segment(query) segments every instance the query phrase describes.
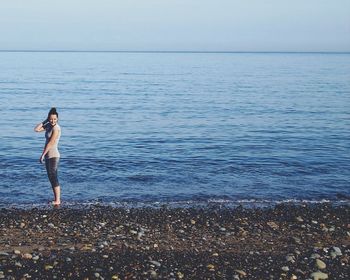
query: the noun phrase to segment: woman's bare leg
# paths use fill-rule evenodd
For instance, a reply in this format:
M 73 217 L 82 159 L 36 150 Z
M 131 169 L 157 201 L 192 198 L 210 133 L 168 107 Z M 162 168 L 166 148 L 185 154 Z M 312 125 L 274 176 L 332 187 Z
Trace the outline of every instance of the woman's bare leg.
M 61 203 L 60 196 L 60 186 L 55 187 L 53 189 L 54 195 L 54 199 L 55 199 L 53 203 L 53 204 L 58 205 Z

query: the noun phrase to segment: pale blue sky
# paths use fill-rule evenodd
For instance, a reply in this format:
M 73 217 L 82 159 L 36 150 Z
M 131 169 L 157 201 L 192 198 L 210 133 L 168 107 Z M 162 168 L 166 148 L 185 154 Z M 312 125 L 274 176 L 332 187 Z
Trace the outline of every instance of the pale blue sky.
M 350 51 L 350 0 L 211 0 L 58 0 L 0 0 L 0 50 L 123 50 L 142 51 L 146 50 L 189 51 Z

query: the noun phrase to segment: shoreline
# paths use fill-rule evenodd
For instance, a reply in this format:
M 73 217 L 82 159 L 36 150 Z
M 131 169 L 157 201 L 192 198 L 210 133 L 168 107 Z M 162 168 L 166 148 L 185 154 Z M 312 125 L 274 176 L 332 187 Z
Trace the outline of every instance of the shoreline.
M 59 207 L 66 209 L 86 209 L 96 207 L 105 207 L 130 209 L 141 208 L 153 208 L 157 209 L 162 208 L 227 208 L 235 209 L 233 208 L 257 209 L 261 208 L 264 209 L 276 207 L 280 205 L 301 207 L 305 206 L 326 205 L 334 207 L 345 206 L 350 206 L 350 199 L 340 199 L 336 200 L 332 199 L 321 199 L 317 200 L 305 199 L 290 199 L 276 200 L 260 199 L 262 200 L 252 199 L 233 200 L 227 199 L 215 199 L 213 200 L 200 200 L 156 201 L 109 201 L 96 200 L 86 201 L 64 200 Z M 23 210 L 30 210 L 34 209 L 47 210 L 52 209 L 52 205 L 48 202 L 30 203 L 26 202 L 26 203 L 15 202 L 9 203 L 0 203 L 0 211 L 4 209 Z
M 330 279 L 350 279 L 350 205 L 335 206 L 327 204 L 302 205 L 288 204 L 281 204 L 266 208 L 222 207 L 163 207 L 125 208 L 93 205 L 89 207 L 75 208 L 26 209 L 0 208 L 0 279 L 103 279 L 326 279 L 325 274 Z

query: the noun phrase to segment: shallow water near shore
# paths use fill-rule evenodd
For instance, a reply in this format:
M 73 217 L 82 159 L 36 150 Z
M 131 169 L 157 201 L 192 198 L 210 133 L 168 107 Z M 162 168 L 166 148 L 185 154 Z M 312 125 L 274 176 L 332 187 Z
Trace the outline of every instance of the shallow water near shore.
M 106 205 L 160 205 L 164 203 L 175 205 L 217 203 L 237 205 L 275 204 L 284 202 L 299 203 L 350 203 L 350 108 L 350 54 L 304 53 L 120 53 L 0 52 L 1 69 L 0 74 L 0 135 L 0 206 L 44 206 L 52 195 L 44 167 L 37 162 L 44 143 L 44 136 L 33 132 L 33 126 L 44 119 L 50 106 L 58 107 L 62 135 L 59 147 L 61 155 L 59 174 L 64 204 L 69 207 L 100 203 Z

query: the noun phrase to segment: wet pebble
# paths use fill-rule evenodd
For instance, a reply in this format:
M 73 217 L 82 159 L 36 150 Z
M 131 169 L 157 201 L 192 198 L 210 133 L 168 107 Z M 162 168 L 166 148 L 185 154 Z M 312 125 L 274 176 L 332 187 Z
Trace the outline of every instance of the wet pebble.
M 207 267 L 209 271 L 215 271 L 215 266 L 212 264 L 208 264 Z
M 290 254 L 286 256 L 286 261 L 288 262 L 295 263 L 295 259 L 294 255 Z
M 268 224 L 267 225 L 271 228 L 275 230 L 279 229 L 279 227 L 275 222 L 271 221 L 266 223 Z
M 245 271 L 241 270 L 235 270 L 235 272 L 236 272 L 242 277 L 246 277 L 247 275 L 247 273 Z
M 326 264 L 321 260 L 320 259 L 316 259 L 316 266 L 320 269 L 325 269 L 326 268 Z
M 179 279 L 183 279 L 185 277 L 184 273 L 180 272 L 176 272 L 178 273 L 176 274 Z
M 153 279 L 157 279 L 158 277 L 158 275 L 156 271 L 152 270 L 150 272 L 150 278 Z
M 22 258 L 25 259 L 31 259 L 34 257 L 30 254 L 28 253 L 24 253 L 26 254 L 23 254 Z

